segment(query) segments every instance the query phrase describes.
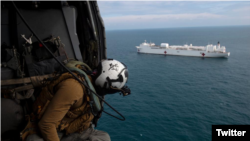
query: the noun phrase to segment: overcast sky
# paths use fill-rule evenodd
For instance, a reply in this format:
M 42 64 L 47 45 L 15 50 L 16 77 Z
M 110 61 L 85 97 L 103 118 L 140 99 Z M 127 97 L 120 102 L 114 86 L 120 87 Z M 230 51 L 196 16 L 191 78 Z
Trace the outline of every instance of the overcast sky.
M 183 27 L 210 26 L 217 26 L 240 25 L 250 25 L 250 1 L 236 2 L 238 1 L 230 1 L 218 2 L 214 1 L 210 2 L 200 1 L 185 1 L 187 2 L 179 1 L 175 2 L 171 1 L 98 1 L 98 4 L 102 18 L 103 18 L 106 30 L 125 29 L 135 29 L 158 28 Z

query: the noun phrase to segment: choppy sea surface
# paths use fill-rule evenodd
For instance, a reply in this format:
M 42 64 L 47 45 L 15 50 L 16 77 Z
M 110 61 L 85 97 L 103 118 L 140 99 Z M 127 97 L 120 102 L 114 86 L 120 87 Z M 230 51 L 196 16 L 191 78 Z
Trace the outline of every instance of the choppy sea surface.
M 129 79 L 127 85 L 131 88 L 132 94 L 128 96 L 124 97 L 118 94 L 109 95 L 104 98 L 121 113 L 125 116 L 126 121 L 120 121 L 111 117 L 104 113 L 99 121 L 97 129 L 105 131 L 109 133 L 112 141 L 207 141 L 211 141 L 212 133 L 212 125 L 250 125 L 250 26 L 229 26 L 227 27 L 200 27 L 133 30 L 126 30 L 106 31 L 107 49 L 108 58 L 114 58 L 126 64 L 129 71 Z M 153 42 L 157 45 L 161 43 L 168 43 L 171 45 L 179 45 L 190 44 L 202 46 L 209 44 L 216 44 L 220 40 L 221 46 L 225 46 L 227 51 L 231 53 L 229 58 L 207 58 L 176 56 L 171 56 L 144 54 L 138 54 L 135 47 L 145 40 Z M 105 110 L 114 114 L 106 105 Z

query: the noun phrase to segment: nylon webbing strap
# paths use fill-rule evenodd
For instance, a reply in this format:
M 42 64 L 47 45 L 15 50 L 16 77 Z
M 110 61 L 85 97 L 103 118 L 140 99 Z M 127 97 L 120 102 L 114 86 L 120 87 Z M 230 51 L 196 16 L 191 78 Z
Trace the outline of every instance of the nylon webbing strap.
M 41 85 L 41 81 L 42 81 L 46 78 L 52 77 L 54 75 L 50 74 L 49 75 L 37 76 L 29 77 L 25 78 L 15 79 L 1 80 L 1 85 L 9 85 L 22 84 L 33 83 L 31 84 L 35 87 L 37 87 Z
M 21 86 L 13 89 L 10 91 L 14 92 L 18 92 L 27 90 L 32 89 L 35 87 L 31 84 L 29 85 Z

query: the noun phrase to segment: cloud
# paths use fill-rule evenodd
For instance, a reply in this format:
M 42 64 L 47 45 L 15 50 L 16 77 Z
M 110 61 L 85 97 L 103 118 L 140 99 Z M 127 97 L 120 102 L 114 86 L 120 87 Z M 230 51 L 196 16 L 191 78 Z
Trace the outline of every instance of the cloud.
M 98 2 L 99 7 L 106 27 L 106 29 L 126 29 L 149 28 L 179 27 L 202 26 L 207 26 L 240 25 L 250 25 L 249 12 L 250 14 L 250 2 L 238 2 L 234 1 L 226 2 L 214 2 L 195 1 L 191 2 L 179 1 L 178 2 L 174 1 L 148 1 L 144 2 L 140 1 L 129 1 L 117 2 L 119 1 L 111 2 Z
M 220 19 L 225 17 L 223 15 L 219 15 L 207 13 L 201 13 L 197 14 L 176 14 L 156 15 L 132 15 L 124 16 L 112 17 L 108 17 L 104 18 L 106 29 L 131 29 L 152 28 L 158 28 L 182 26 L 184 25 L 187 26 L 197 26 L 197 24 L 201 24 L 204 25 L 203 21 L 204 22 L 208 24 L 212 22 Z
M 191 0 L 191 2 L 195 2 L 204 3 L 211 3 L 220 2 L 224 2 L 233 1 L 231 0 Z
M 98 2 L 99 8 L 101 9 L 101 13 L 103 17 L 110 17 L 120 15 L 124 16 L 125 15 L 138 15 L 157 14 L 162 14 L 171 13 L 172 11 L 169 7 L 173 7 L 168 5 L 172 5 L 173 2 L 163 2 L 155 1 L 137 2 L 139 1 L 132 2 L 134 1 L 113 2 L 107 1 L 109 2 Z
M 250 6 L 244 6 L 246 7 L 237 8 L 232 10 L 232 11 L 237 12 L 247 12 L 249 15 L 250 11 Z
M 137 15 L 158 14 L 172 14 L 193 13 L 218 13 L 216 14 L 225 13 L 229 11 L 230 11 L 236 7 L 241 7 L 245 4 L 249 5 L 250 3 L 244 2 L 226 2 L 206 1 L 208 2 L 200 1 L 148 1 L 129 1 L 117 2 L 110 1 L 106 2 L 98 2 L 103 17 L 110 17 L 120 15 L 122 16 L 127 15 Z

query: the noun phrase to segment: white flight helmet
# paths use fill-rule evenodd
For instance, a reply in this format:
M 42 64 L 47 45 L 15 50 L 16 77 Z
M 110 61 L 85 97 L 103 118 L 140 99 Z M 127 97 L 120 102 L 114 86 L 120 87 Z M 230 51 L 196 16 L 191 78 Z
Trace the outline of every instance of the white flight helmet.
M 116 60 L 110 59 L 106 59 L 108 60 L 103 60 L 99 65 L 97 71 L 98 74 L 96 79 L 95 81 L 95 85 L 100 87 L 103 88 L 109 89 L 110 88 L 120 89 L 124 86 L 127 81 L 128 77 L 128 71 L 126 66 L 122 63 Z

